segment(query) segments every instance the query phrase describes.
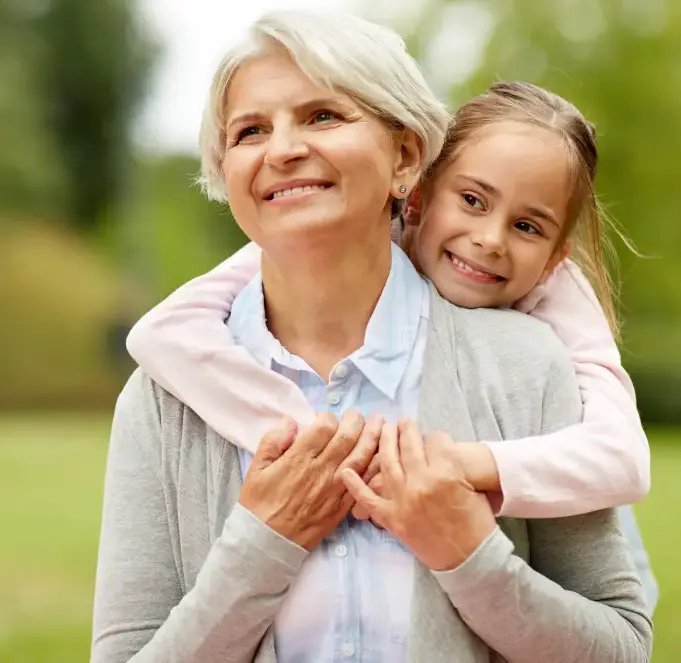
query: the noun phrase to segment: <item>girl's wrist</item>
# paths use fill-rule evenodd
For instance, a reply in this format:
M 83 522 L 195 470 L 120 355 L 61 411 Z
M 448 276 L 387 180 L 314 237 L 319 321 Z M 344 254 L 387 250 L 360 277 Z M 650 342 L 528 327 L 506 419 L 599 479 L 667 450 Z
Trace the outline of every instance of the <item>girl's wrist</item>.
M 493 453 L 487 444 L 470 442 L 466 443 L 460 443 L 455 446 L 460 456 L 466 478 L 477 492 L 495 493 L 501 491 L 500 479 L 497 465 Z

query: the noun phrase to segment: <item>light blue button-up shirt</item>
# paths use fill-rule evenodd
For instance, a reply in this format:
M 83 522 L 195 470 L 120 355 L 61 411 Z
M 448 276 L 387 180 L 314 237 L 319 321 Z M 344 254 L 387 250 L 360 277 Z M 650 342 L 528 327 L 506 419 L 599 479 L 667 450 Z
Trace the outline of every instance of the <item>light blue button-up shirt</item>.
M 399 663 L 406 660 L 406 641 L 409 629 L 413 568 L 413 557 L 387 532 L 376 528 L 369 522 L 348 517 L 308 558 L 299 577 L 289 592 L 275 620 L 275 641 L 278 661 L 282 663 L 330 663 L 334 661 L 365 663 Z M 405 416 L 416 419 L 426 340 L 429 299 L 427 286 L 402 251 L 393 244 L 390 275 L 368 324 L 363 346 L 334 367 L 327 383 L 300 358 L 286 351 L 267 329 L 261 280 L 258 275 L 236 298 L 228 324 L 236 342 L 246 348 L 259 363 L 287 377 L 298 386 L 316 411 L 330 411 L 338 415 L 352 407 L 366 416 L 378 412 L 391 422 Z M 243 474 L 247 469 L 252 456 L 242 449 L 240 456 Z

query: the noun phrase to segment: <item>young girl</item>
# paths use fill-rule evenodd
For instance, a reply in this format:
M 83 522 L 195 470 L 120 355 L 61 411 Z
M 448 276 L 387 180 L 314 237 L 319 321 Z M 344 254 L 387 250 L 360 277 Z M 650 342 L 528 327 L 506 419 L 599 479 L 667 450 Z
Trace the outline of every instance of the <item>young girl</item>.
M 613 333 L 617 331 L 611 291 L 603 261 L 603 219 L 599 212 L 593 187 L 597 158 L 594 129 L 572 104 L 542 89 L 526 83 L 499 83 L 457 111 L 443 151 L 405 208 L 404 246 L 417 266 L 453 304 L 468 307 L 513 307 L 549 323 L 571 352 L 584 404 L 583 423 L 548 435 L 499 443 L 460 444 L 468 481 L 479 491 L 500 491 L 499 515 L 524 518 L 565 516 L 632 503 L 644 497 L 649 488 L 649 449 L 635 405 L 633 387 L 621 364 Z M 288 414 L 304 425 L 310 422 L 314 413 L 300 391 L 287 379 L 258 365 L 243 348 L 234 345 L 225 321 L 238 294 L 260 268 L 260 251 L 250 244 L 210 272 L 186 284 L 141 319 L 128 336 L 129 353 L 152 378 L 191 408 L 222 436 L 252 452 L 263 434 Z M 641 576 L 653 605 L 656 599 L 656 590 L 631 512 L 626 517 Z M 541 141 L 560 141 L 565 153 L 564 164 L 549 164 Z M 554 180 L 533 181 L 532 169 L 556 169 Z M 577 266 L 577 261 L 590 277 L 598 297 Z M 265 422 L 256 429 L 251 422 Z

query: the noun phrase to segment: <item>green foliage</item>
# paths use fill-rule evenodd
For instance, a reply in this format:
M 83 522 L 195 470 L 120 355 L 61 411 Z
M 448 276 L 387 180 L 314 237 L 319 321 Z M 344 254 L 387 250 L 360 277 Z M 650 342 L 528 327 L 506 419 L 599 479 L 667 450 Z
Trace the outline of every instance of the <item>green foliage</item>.
M 5 212 L 59 215 L 85 229 L 93 228 L 126 191 L 131 155 L 130 123 L 144 94 L 151 64 L 157 50 L 137 21 L 132 0 L 109 0 L 98 2 L 86 0 L 54 0 L 44 3 L 23 3 L 16 0 L 2 4 L 0 11 L 0 70 L 3 86 L 0 96 L 0 121 L 7 135 L 10 150 L 0 155 L 0 192 L 5 193 L 0 204 Z M 34 194 L 51 206 L 36 205 L 30 196 Z
M 0 217 L 12 212 L 15 217 L 19 212 L 23 216 L 46 215 L 51 212 L 60 212 L 63 207 L 64 172 L 55 137 L 47 128 L 43 93 L 35 74 L 44 55 L 44 46 L 34 31 L 9 3 L 0 2 L 0 122 Z
M 107 344 L 109 329 L 118 311 L 123 286 L 121 277 L 92 246 L 67 228 L 39 222 L 25 222 L 0 228 L 0 264 L 3 268 L 0 283 L 0 308 L 3 312 L 3 323 L 0 327 L 0 408 L 67 407 L 76 404 L 81 408 L 108 405 L 122 384 Z
M 186 281 L 212 268 L 244 244 L 247 240 L 236 224 L 228 208 L 206 200 L 195 183 L 199 170 L 199 160 L 183 154 L 137 161 L 133 173 L 135 186 L 126 205 L 117 209 L 105 231 L 104 240 L 112 249 L 117 260 L 140 288 L 148 304 L 167 294 Z
M 108 0 L 104 2 L 92 2 L 81 0 L 52 0 L 36 28 L 45 45 L 45 57 L 41 69 L 41 80 L 49 106 L 48 119 L 64 158 L 71 194 L 69 218 L 85 227 L 92 227 L 125 190 L 125 176 L 130 165 L 130 139 L 129 124 L 143 95 L 154 51 L 135 19 L 131 0 Z

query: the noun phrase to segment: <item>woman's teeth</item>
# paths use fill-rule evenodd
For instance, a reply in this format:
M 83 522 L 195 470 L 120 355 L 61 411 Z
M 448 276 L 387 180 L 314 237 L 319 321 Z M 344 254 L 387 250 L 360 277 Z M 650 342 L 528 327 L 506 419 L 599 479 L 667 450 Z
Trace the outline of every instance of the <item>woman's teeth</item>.
M 296 187 L 275 192 L 272 196 L 272 200 L 273 199 L 290 196 L 312 191 L 321 191 L 326 189 L 327 187 L 323 185 L 306 185 L 301 187 Z

